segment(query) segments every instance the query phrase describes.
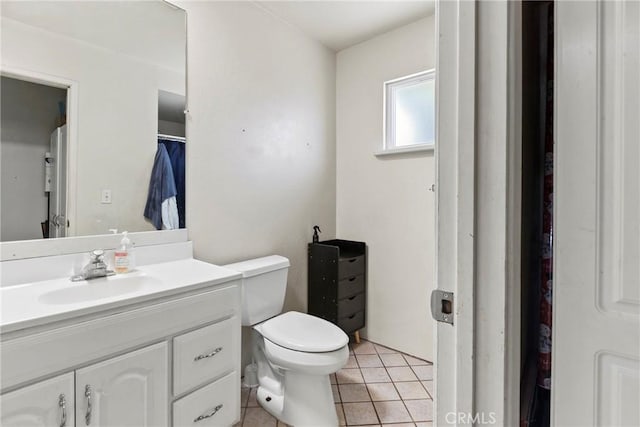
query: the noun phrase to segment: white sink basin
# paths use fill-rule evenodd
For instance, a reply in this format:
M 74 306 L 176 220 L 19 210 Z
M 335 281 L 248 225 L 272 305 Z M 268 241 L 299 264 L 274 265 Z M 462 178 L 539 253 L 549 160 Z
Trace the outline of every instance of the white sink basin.
M 35 326 L 55 327 L 55 322 L 87 315 L 95 315 L 127 305 L 140 303 L 232 281 L 241 278 L 240 273 L 189 258 L 168 262 L 139 266 L 134 272 L 86 281 L 73 282 L 67 277 L 35 282 L 31 282 L 5 287 L 0 286 L 0 334 L 13 332 Z
M 38 298 L 40 302 L 48 304 L 72 304 L 92 301 L 124 295 L 136 292 L 148 288 L 150 289 L 160 284 L 160 280 L 144 275 L 138 275 L 134 276 L 113 276 L 86 281 L 74 282 L 69 281 L 69 287 L 58 289 L 41 294 Z

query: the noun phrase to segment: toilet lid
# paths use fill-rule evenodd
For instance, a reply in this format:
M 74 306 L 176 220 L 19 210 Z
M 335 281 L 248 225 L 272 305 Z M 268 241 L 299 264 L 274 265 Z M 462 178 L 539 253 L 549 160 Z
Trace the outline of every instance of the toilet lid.
M 335 325 L 327 321 L 314 316 L 294 311 L 291 311 L 275 317 L 265 322 L 261 325 L 260 332 L 265 338 L 280 346 L 293 350 L 307 352 L 327 352 L 337 350 L 348 344 L 348 336 L 339 328 Z

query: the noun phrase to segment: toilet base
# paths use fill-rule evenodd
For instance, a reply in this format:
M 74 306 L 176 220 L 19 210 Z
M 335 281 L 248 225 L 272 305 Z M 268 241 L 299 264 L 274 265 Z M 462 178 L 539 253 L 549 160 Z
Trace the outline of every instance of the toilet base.
M 329 375 L 308 375 L 289 371 L 284 374 L 284 395 L 277 395 L 260 385 L 257 392 L 257 399 L 261 406 L 273 416 L 287 424 L 297 427 L 338 426 L 338 420 L 332 393 Z

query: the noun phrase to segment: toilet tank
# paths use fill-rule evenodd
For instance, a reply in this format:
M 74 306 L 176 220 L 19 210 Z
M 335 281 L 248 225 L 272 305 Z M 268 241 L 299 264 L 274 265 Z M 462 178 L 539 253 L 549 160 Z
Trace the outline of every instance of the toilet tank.
M 287 258 L 275 255 L 253 259 L 227 265 L 223 267 L 242 273 L 241 295 L 242 309 L 242 326 L 254 325 L 277 315 L 281 313 L 283 307 L 287 281 L 288 270 L 290 263 Z

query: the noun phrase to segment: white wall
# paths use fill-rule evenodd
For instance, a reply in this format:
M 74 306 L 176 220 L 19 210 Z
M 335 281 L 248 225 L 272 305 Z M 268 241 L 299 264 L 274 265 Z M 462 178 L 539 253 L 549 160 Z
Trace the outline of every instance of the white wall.
M 332 238 L 335 232 L 335 53 L 249 2 L 180 2 L 188 14 L 188 76 L 187 159 L 187 223 L 197 258 L 219 264 L 272 254 L 287 256 L 291 262 L 286 296 L 285 309 L 307 310 L 307 244 L 311 239 L 313 224 L 322 226 L 323 237 Z
M 169 70 L 77 40 L 55 34 L 2 17 L 1 24 L 1 52 L 2 66 L 34 71 L 78 82 L 79 107 L 77 181 L 77 213 L 69 212 L 72 222 L 75 218 L 76 235 L 107 233 L 109 228 L 134 231 L 153 230 L 152 226 L 144 220 L 143 215 L 151 169 L 156 148 L 158 89 L 184 94 L 184 76 Z M 100 204 L 101 189 L 112 189 L 112 204 Z
M 339 52 L 337 60 L 337 237 L 345 239 L 366 241 L 368 245 L 368 284 L 366 337 L 371 340 L 432 361 L 432 323 L 429 306 L 430 291 L 434 288 L 434 232 L 435 196 L 428 189 L 435 181 L 433 152 L 381 157 L 376 157 L 372 154 L 381 147 L 383 134 L 383 82 L 435 67 L 434 17 L 430 16 Z
M 66 101 L 66 90 L 40 85 L 3 77 L 1 85 L 1 106 L 0 157 L 1 161 L 0 172 L 1 195 L 0 206 L 0 240 L 5 241 L 36 239 L 42 238 L 40 222 L 47 220 L 47 197 L 44 188 L 45 184 L 44 171 L 44 156 L 50 146 L 50 135 L 56 127 L 56 119 L 58 115 L 58 101 Z

